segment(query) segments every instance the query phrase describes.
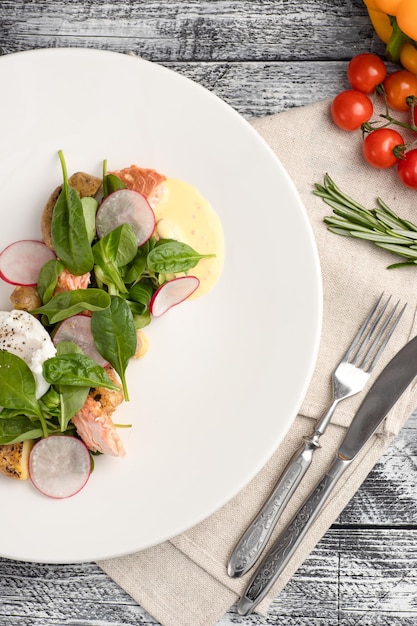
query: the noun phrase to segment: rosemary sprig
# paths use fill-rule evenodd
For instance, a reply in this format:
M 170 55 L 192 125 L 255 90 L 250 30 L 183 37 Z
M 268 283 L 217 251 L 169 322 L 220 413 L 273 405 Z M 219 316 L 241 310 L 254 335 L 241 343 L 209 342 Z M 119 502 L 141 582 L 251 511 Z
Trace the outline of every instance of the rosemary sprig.
M 333 209 L 333 215 L 324 217 L 324 221 L 327 225 L 329 231 L 339 235 L 348 236 L 370 241 L 375 245 L 402 257 L 406 260 L 389 265 L 388 269 L 409 265 L 417 265 L 417 225 L 399 217 L 380 197 L 376 198 L 376 208 L 369 210 L 341 191 L 327 173 L 323 185 L 315 183 L 313 193 L 318 196 Z

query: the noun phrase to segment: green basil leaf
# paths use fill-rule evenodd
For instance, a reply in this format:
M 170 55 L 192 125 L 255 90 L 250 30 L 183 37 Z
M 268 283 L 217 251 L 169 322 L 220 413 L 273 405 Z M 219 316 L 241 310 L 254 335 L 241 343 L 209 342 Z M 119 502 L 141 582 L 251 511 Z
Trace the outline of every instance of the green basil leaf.
M 42 301 L 45 304 L 52 298 L 59 276 L 64 269 L 63 263 L 57 259 L 52 259 L 44 264 L 39 272 L 37 288 Z
M 71 273 L 75 275 L 83 275 L 92 269 L 94 261 L 84 216 L 83 207 L 78 192 L 73 188 L 69 186 L 66 166 L 62 151 L 58 152 L 61 163 L 64 181 L 62 190 L 58 198 L 53 211 L 51 233 L 53 247 L 57 255 Z
M 111 296 L 111 303 L 110 307 L 104 310 L 94 312 L 91 319 L 91 328 L 95 344 L 101 355 L 109 362 L 119 375 L 122 382 L 125 399 L 128 400 L 128 392 L 126 382 L 125 373 L 129 360 L 135 353 L 137 345 L 136 331 L 132 313 L 126 301 L 121 296 Z
M 54 324 L 76 314 L 80 313 L 85 310 L 94 311 L 106 309 L 110 306 L 110 297 L 106 292 L 101 289 L 93 288 L 87 289 L 77 289 L 60 293 L 50 299 L 47 303 L 31 312 L 47 316 L 49 324 Z
M 119 388 L 107 375 L 103 367 L 91 358 L 83 354 L 75 353 L 70 354 L 65 354 L 47 359 L 43 364 L 43 375 L 46 381 L 54 385 L 65 385 L 81 387 L 95 387 L 102 386 L 114 390 L 119 390 Z
M 161 239 L 149 253 L 147 257 L 147 264 L 150 271 L 157 273 L 176 273 L 185 272 L 196 266 L 201 259 L 215 256 L 214 254 L 202 255 L 198 253 L 189 245 L 179 241 L 168 239 Z

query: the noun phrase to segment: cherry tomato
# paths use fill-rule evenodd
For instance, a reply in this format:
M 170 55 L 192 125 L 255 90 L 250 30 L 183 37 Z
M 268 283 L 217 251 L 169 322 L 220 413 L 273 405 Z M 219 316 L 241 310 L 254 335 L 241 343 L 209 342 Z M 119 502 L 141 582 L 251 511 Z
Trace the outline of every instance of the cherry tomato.
M 406 102 L 406 98 L 411 95 L 417 96 L 417 76 L 406 70 L 399 70 L 387 76 L 383 83 L 385 89 L 388 105 L 395 110 L 404 111 L 410 110 Z
M 403 137 L 395 130 L 388 128 L 380 128 L 368 134 L 365 138 L 362 145 L 363 156 L 368 163 L 374 167 L 381 169 L 385 169 L 391 167 L 397 163 L 398 159 L 393 152 L 395 146 L 404 144 Z
M 373 106 L 371 101 L 367 95 L 357 90 L 352 89 L 341 92 L 333 99 L 331 106 L 331 115 L 334 122 L 339 128 L 348 131 L 352 131 L 358 129 L 362 124 L 370 119 L 373 113 Z
M 412 189 L 417 189 L 417 149 L 413 149 L 405 153 L 404 158 L 399 160 L 397 169 L 399 177 L 403 184 Z
M 354 88 L 365 93 L 372 93 L 377 85 L 383 82 L 386 76 L 386 68 L 384 63 L 377 55 L 369 53 L 364 53 L 356 56 L 349 62 L 347 70 L 347 75 L 350 85 Z

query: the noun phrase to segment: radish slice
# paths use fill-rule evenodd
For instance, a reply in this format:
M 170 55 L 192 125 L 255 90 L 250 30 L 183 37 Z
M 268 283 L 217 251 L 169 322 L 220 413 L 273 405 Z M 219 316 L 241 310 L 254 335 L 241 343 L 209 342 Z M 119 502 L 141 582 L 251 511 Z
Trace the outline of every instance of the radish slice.
M 133 229 L 137 237 L 138 246 L 140 246 L 150 239 L 155 227 L 155 215 L 150 205 L 144 196 L 138 192 L 128 189 L 120 189 L 110 194 L 104 199 L 97 212 L 96 219 L 96 227 L 99 238 L 103 237 L 117 227 L 123 224 L 129 224 Z
M 11 244 L 2 251 L 0 255 L 0 277 L 7 282 L 11 284 L 25 286 L 32 286 L 37 284 L 39 272 L 43 265 L 48 261 L 56 258 L 55 253 L 42 242 L 34 240 L 21 240 Z
M 75 495 L 86 485 L 91 472 L 91 456 L 85 444 L 79 439 L 71 436 L 61 435 L 52 435 L 38 441 L 31 450 L 29 460 L 29 476 L 35 487 L 43 494 L 53 498 L 65 498 Z
M 200 283 L 199 279 L 194 276 L 186 276 L 176 278 L 165 283 L 154 293 L 150 302 L 149 307 L 151 313 L 154 317 L 158 317 L 164 314 L 167 310 L 180 303 L 190 296 L 198 287 Z
M 65 319 L 58 327 L 53 336 L 53 341 L 56 346 L 59 342 L 66 341 L 70 341 L 78 345 L 86 355 L 93 359 L 100 365 L 104 367 L 108 365 L 108 361 L 104 359 L 96 348 L 91 329 L 91 319 L 88 315 L 79 314 Z

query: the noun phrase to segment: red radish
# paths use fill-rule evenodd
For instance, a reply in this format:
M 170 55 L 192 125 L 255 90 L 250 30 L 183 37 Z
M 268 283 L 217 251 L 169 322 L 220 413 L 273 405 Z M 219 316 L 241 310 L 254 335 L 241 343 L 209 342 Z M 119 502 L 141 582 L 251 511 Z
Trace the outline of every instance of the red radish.
M 39 272 L 43 265 L 48 261 L 56 258 L 55 253 L 42 242 L 35 240 L 19 240 L 6 247 L 0 254 L 0 277 L 10 284 L 26 286 L 32 286 L 37 284 Z
M 143 244 L 151 237 L 155 227 L 155 215 L 146 198 L 138 192 L 128 189 L 120 189 L 110 194 L 104 199 L 99 208 L 96 215 L 96 228 L 98 236 L 101 238 L 122 224 L 129 224 L 133 229 L 137 237 L 139 247 Z
M 52 435 L 38 441 L 31 450 L 29 460 L 29 476 L 35 487 L 43 494 L 53 498 L 65 498 L 75 495 L 86 485 L 91 472 L 91 457 L 89 451 L 84 443 L 76 437 L 64 435 Z
M 153 295 L 149 305 L 150 312 L 154 317 L 158 317 L 164 314 L 167 310 L 180 303 L 190 296 L 198 287 L 200 283 L 199 279 L 194 276 L 184 276 L 168 281 L 159 287 Z
M 53 341 L 55 345 L 63 341 L 70 341 L 78 345 L 86 355 L 95 360 L 100 366 L 105 367 L 108 363 L 99 353 L 95 345 L 91 329 L 91 319 L 88 315 L 78 314 L 64 320 L 58 327 L 53 336 Z

